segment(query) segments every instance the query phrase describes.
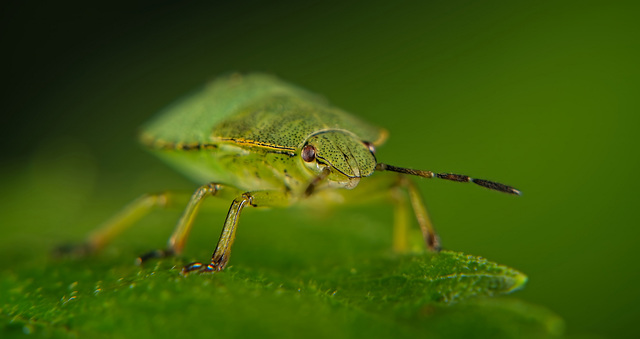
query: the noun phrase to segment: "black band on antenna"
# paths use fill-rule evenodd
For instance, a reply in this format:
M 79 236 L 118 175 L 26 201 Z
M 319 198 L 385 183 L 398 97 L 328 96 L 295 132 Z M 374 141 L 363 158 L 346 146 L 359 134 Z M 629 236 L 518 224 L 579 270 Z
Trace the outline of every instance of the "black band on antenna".
M 379 163 L 375 166 L 377 171 L 391 171 L 405 174 L 414 175 L 426 178 L 434 178 L 434 177 L 447 180 L 459 182 L 472 182 L 483 187 L 501 192 L 517 195 L 521 195 L 521 192 L 513 187 L 504 184 L 482 179 L 475 179 L 465 175 L 446 173 L 434 173 L 431 171 L 417 170 L 405 168 Z

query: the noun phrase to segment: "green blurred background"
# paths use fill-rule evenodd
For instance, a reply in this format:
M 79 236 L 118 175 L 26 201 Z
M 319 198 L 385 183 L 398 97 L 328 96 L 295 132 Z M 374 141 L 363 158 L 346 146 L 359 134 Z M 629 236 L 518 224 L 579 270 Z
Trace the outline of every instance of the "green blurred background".
M 166 104 L 222 73 L 230 71 L 265 71 L 326 96 L 332 103 L 390 130 L 389 142 L 378 150 L 379 160 L 400 166 L 468 174 L 511 184 L 525 192 L 519 199 L 461 184 L 423 180 L 419 183 L 446 248 L 479 255 L 524 271 L 531 280 L 518 297 L 549 308 L 565 319 L 569 336 L 633 337 L 637 332 L 640 297 L 636 248 L 640 232 L 637 221 L 638 161 L 640 27 L 637 6 L 618 2 L 388 2 L 336 3 L 291 1 L 278 3 L 254 2 L 184 6 L 168 2 L 147 6 L 113 7 L 5 4 L 2 13 L 4 76 L 0 186 L 3 268 L 35 247 L 48 248 L 63 240 L 78 239 L 108 214 L 92 215 L 93 206 L 113 211 L 141 193 L 173 189 L 192 189 L 196 187 L 145 152 L 136 143 L 137 128 Z M 170 224 L 148 239 L 137 240 L 151 248 L 170 233 Z

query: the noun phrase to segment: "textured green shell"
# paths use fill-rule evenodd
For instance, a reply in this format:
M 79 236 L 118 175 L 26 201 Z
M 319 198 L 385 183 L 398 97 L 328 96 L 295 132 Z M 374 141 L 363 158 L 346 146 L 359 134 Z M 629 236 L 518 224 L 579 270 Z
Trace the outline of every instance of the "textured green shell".
M 251 74 L 243 76 L 235 74 L 216 79 L 205 87 L 168 107 L 143 128 L 141 138 L 145 144 L 159 148 L 172 147 L 176 145 L 204 145 L 225 142 L 290 150 L 294 150 L 311 135 L 321 130 L 334 129 L 345 130 L 357 136 L 360 140 L 371 142 L 376 145 L 381 144 L 386 137 L 386 131 L 365 122 L 337 108 L 331 106 L 321 97 L 266 74 Z

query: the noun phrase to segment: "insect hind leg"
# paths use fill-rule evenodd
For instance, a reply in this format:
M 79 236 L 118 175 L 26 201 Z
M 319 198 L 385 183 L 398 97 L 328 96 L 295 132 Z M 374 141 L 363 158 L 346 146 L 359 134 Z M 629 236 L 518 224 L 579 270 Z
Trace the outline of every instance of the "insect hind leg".
M 150 194 L 145 194 L 139 197 L 130 203 L 118 213 L 105 222 L 89 235 L 83 243 L 79 244 L 68 244 L 60 246 L 54 250 L 54 255 L 61 256 L 82 256 L 91 254 L 99 251 L 114 239 L 118 235 L 130 227 L 156 207 L 167 207 L 174 198 L 174 194 L 167 192 L 162 193 Z

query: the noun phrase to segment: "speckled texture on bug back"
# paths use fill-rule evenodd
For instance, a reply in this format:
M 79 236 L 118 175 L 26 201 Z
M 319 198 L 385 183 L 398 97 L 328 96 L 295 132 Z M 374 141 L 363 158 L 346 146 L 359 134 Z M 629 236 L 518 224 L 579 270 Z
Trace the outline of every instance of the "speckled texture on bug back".
M 363 141 L 371 142 L 377 145 L 382 143 L 386 137 L 386 130 L 373 126 L 337 108 L 331 106 L 321 97 L 265 74 L 252 74 L 244 76 L 235 74 L 215 80 L 203 89 L 173 104 L 143 128 L 141 138 L 144 143 L 155 147 L 179 144 L 208 144 L 229 141 L 244 143 L 248 145 L 294 149 L 313 133 L 323 129 L 342 129 L 350 131 Z

